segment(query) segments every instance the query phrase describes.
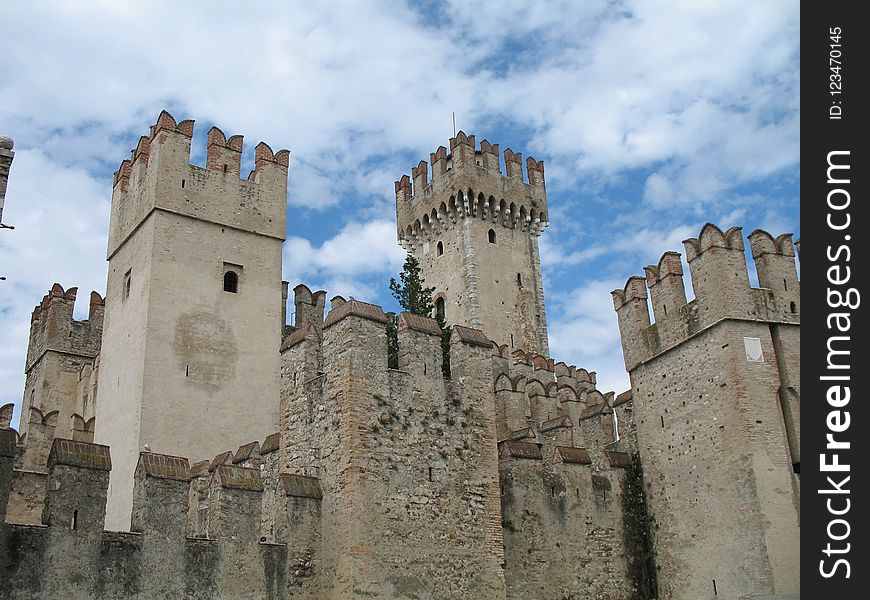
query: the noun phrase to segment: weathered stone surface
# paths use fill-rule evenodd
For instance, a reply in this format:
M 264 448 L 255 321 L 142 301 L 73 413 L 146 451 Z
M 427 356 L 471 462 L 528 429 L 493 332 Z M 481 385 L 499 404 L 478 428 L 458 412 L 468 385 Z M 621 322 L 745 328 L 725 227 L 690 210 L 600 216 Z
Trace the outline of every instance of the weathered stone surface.
M 666 253 L 657 266 L 646 267 L 646 279 L 632 278 L 622 290 L 613 291 L 626 363 L 632 382 L 632 402 L 617 406 L 617 418 L 634 427 L 645 480 L 649 509 L 656 524 L 655 549 L 661 598 L 690 599 L 712 595 L 714 583 L 719 594 L 737 598 L 799 592 L 799 461 L 800 289 L 790 235 L 774 237 L 756 230 L 749 237 L 761 289 L 750 288 L 741 229 L 724 230 L 707 223 L 697 237 L 684 241 L 695 299 L 686 303 L 682 268 L 678 253 Z M 656 323 L 651 324 L 645 296 L 650 295 Z
M 399 330 L 409 329 L 423 333 L 440 336 L 442 333 L 437 321 L 434 319 L 407 312 L 403 312 L 399 315 L 398 324 Z
M 234 466 L 235 465 L 219 465 L 215 471 L 221 486 L 225 488 L 255 491 L 263 491 L 263 485 L 261 480 L 259 471 L 256 469 Z
M 153 477 L 183 481 L 189 481 L 191 477 L 191 472 L 188 459 L 180 457 L 144 452 L 140 454 L 140 463 L 146 475 Z
M 378 306 L 356 300 L 351 300 L 330 311 L 323 324 L 324 329 L 328 328 L 341 320 L 349 316 L 357 316 L 377 322 L 387 324 L 387 318 L 382 308 Z
M 456 340 L 466 343 L 476 345 L 487 348 L 491 348 L 493 344 L 484 334 L 481 330 L 456 325 L 453 329 L 453 334 Z
M 55 438 L 49 456 L 48 466 L 50 470 L 54 465 L 64 465 L 108 471 L 112 469 L 109 447 L 107 446 L 58 438 Z
M 587 451 L 583 448 L 565 447 L 557 447 L 556 450 L 563 462 L 575 464 L 592 464 L 592 462 Z
M 322 498 L 322 493 L 318 479 L 301 475 L 289 474 L 281 474 L 279 479 L 281 487 L 288 496 L 304 498 Z

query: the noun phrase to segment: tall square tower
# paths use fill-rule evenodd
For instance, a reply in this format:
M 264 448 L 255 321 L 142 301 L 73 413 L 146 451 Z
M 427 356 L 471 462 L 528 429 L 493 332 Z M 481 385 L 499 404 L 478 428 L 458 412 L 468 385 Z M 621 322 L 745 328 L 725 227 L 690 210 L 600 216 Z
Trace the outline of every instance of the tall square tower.
M 262 438 L 278 428 L 279 382 L 279 353 L 282 325 L 281 245 L 285 236 L 288 151 L 274 152 L 263 142 L 255 147 L 255 169 L 246 180 L 239 179 L 242 136 L 225 137 L 217 127 L 209 130 L 206 168 L 189 164 L 193 121 L 178 122 L 165 110 L 115 175 L 107 256 L 109 264 L 94 441 L 111 446 L 112 466 L 106 524 L 109 529 L 126 530 L 130 525 L 134 470 L 145 443 L 155 452 L 201 459 L 210 458 L 234 444 Z
M 395 184 L 399 242 L 420 261 L 426 285 L 435 288 L 436 309 L 443 314 L 448 324 L 482 329 L 487 336 L 499 344 L 549 355 L 540 261 L 537 239 L 548 223 L 543 161 L 526 159 L 528 181 L 524 180 L 521 155 L 508 149 L 504 152 L 505 174 L 501 170 L 498 145 L 483 140 L 479 150 L 475 146 L 475 138 L 460 131 L 450 142 L 450 154 L 443 145 L 430 155 L 432 181 L 428 179 L 429 164 L 422 161 Z

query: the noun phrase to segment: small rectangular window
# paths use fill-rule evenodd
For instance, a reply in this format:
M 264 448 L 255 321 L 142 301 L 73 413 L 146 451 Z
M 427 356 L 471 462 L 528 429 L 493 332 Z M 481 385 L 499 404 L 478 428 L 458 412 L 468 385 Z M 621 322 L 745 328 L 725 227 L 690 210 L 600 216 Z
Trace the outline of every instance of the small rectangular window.
M 231 293 L 239 293 L 243 271 L 243 267 L 240 265 L 224 262 L 223 265 L 223 291 Z
M 132 270 L 130 268 L 124 275 L 123 279 L 122 300 L 126 300 L 130 295 L 131 290 L 132 280 L 131 274 Z

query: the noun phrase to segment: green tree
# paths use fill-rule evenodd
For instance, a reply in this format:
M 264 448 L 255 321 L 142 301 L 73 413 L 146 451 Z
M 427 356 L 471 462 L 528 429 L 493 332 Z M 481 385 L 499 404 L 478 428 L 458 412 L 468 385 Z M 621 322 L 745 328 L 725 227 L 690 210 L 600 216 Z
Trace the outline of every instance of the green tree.
M 402 271 L 399 275 L 399 281 L 391 277 L 389 285 L 391 293 L 404 311 L 424 316 L 429 316 L 436 312 L 433 300 L 434 287 L 426 287 L 421 274 L 419 263 L 413 255 L 408 254 L 404 263 Z M 390 368 L 398 368 L 398 316 L 394 313 L 388 313 L 387 335 L 388 339 L 388 358 Z M 442 370 L 445 377 L 450 378 L 449 345 L 451 330 L 446 325 L 442 314 L 436 314 L 436 318 L 442 331 L 442 353 L 443 357 Z
M 392 294 L 403 310 L 419 315 L 430 316 L 434 309 L 433 298 L 434 288 L 425 287 L 419 264 L 414 255 L 408 254 L 404 263 L 402 272 L 399 274 L 400 282 L 391 277 L 389 286 Z

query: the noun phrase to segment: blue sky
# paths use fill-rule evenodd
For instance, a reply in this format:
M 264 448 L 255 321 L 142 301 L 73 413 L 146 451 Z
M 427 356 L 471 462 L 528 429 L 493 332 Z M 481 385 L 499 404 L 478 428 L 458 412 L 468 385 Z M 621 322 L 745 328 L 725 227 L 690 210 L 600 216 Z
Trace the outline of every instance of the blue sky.
M 452 112 L 460 129 L 545 162 L 551 225 L 540 238 L 552 355 L 598 373 L 601 390 L 628 388 L 609 291 L 669 250 L 682 251 L 682 239 L 696 236 L 704 222 L 799 235 L 799 4 L 793 1 L 745 2 L 644 1 L 438 2 L 244 3 L 97 2 L 13 3 L 4 8 L 4 60 L 0 82 L 0 130 L 17 141 L 3 220 L 17 228 L 0 232 L 0 332 L 0 404 L 20 402 L 30 311 L 55 281 L 87 291 L 105 289 L 105 251 L 112 173 L 164 107 L 179 119 L 197 119 L 192 161 L 203 164 L 206 130 L 215 123 L 228 135 L 245 134 L 245 170 L 258 140 L 291 150 L 284 279 L 396 308 L 386 285 L 405 257 L 396 242 L 393 182 L 452 135 Z M 88 302 L 80 300 L 76 315 L 85 317 Z

